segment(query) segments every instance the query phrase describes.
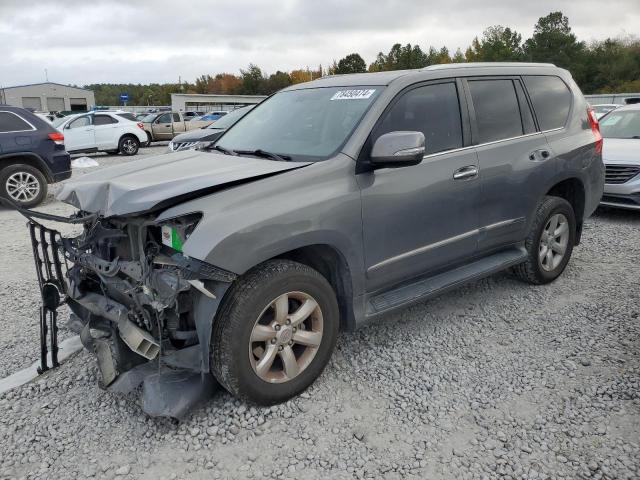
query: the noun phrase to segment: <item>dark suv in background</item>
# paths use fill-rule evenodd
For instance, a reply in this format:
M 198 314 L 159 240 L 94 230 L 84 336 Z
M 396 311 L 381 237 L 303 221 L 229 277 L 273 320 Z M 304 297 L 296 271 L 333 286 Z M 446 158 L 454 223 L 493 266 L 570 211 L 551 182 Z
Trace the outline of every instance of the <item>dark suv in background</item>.
M 32 113 L 22 108 L 0 105 L 0 196 L 8 198 L 24 207 L 32 207 L 41 203 L 46 197 L 48 183 L 54 183 L 69 178 L 71 174 L 70 157 L 64 146 L 64 136 L 44 120 Z

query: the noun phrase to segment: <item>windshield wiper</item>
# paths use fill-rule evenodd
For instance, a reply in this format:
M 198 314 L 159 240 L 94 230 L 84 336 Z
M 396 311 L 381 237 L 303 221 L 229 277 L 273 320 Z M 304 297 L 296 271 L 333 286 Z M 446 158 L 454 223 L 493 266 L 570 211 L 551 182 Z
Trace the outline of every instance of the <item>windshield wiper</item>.
M 219 151 L 225 154 L 226 155 L 233 155 L 234 157 L 238 153 L 234 151 L 218 145 L 214 145 L 210 144 L 203 148 L 203 150 L 214 150 Z
M 255 150 L 239 150 L 233 151 L 239 155 L 250 155 L 262 157 L 267 158 L 278 161 L 290 161 L 293 159 L 287 155 L 283 155 L 270 152 L 260 149 Z

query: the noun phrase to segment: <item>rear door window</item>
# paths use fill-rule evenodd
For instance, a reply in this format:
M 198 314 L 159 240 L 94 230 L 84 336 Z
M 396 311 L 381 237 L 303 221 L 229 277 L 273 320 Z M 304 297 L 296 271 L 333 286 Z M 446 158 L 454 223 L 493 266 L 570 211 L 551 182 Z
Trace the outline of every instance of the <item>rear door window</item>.
M 478 137 L 474 143 L 478 144 L 501 140 L 520 136 L 524 133 L 520 111 L 514 83 L 511 79 L 493 79 L 489 80 L 470 80 L 468 83 L 475 112 L 475 119 Z
M 29 123 L 28 123 L 19 116 L 11 112 L 3 111 L 0 114 L 0 133 L 15 132 L 20 131 L 33 130 Z
M 571 105 L 572 94 L 566 84 L 558 76 L 524 76 L 524 81 L 530 97 L 539 123 L 542 130 L 549 130 L 564 127 L 568 118 Z
M 374 132 L 372 143 L 381 135 L 394 131 L 420 131 L 425 135 L 426 153 L 430 154 L 463 147 L 463 142 L 461 117 L 457 89 L 454 82 L 421 86 L 404 93 L 386 113 L 383 119 Z
M 106 125 L 118 123 L 118 121 L 112 117 L 108 115 L 95 115 L 94 118 L 94 125 L 98 126 L 101 125 Z
M 181 120 L 180 115 L 178 113 L 174 113 L 173 116 L 173 121 L 176 122 L 180 122 Z

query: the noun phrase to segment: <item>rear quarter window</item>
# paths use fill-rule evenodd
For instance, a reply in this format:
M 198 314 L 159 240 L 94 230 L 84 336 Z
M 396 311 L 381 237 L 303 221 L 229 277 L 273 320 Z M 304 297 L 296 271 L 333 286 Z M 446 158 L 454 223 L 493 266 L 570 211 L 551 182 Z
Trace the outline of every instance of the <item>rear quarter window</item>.
M 0 133 L 4 133 L 18 131 L 33 130 L 33 128 L 24 120 L 19 116 L 11 112 L 4 111 L 0 111 Z
M 564 127 L 568 119 L 572 97 L 571 92 L 565 83 L 558 76 L 525 76 L 524 81 L 532 102 L 541 130 L 549 130 Z

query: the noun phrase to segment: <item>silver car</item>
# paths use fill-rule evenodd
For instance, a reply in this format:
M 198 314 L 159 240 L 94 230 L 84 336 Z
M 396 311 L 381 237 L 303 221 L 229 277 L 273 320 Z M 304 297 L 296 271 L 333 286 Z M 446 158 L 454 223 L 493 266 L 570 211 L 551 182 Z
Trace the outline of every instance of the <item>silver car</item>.
M 604 193 L 601 204 L 606 206 L 636 210 L 640 210 L 640 103 L 619 108 L 609 113 L 600 120 L 600 129 L 604 138 L 603 155 L 603 160 L 606 166 L 606 175 Z

